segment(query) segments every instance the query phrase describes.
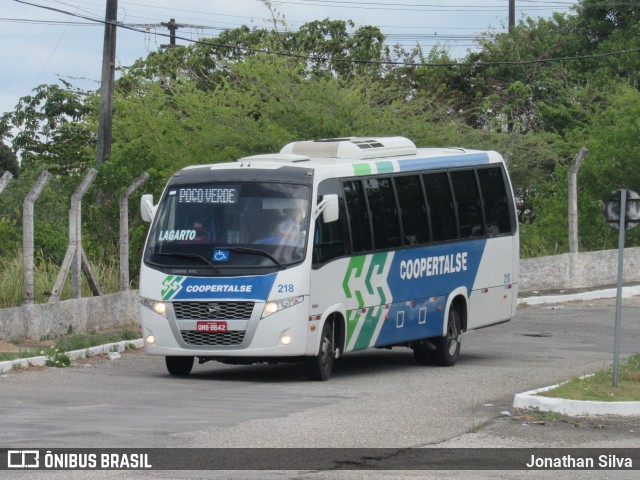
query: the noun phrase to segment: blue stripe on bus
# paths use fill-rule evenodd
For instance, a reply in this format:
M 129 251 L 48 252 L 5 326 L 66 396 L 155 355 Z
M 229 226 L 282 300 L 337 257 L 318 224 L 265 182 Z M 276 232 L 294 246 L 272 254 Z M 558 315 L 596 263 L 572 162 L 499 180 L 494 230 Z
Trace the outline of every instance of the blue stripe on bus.
M 456 167 L 481 165 L 490 163 L 489 155 L 485 151 L 480 153 L 476 153 L 460 155 L 454 155 L 443 157 L 428 157 L 402 160 L 398 160 L 399 167 L 401 172 L 418 170 L 441 169 Z
M 186 277 L 182 283 L 180 288 L 171 299 L 174 300 L 227 300 L 231 299 L 244 300 L 265 301 L 272 289 L 277 273 L 272 274 L 251 276 L 237 277 L 205 278 L 207 277 Z
M 387 279 L 393 300 L 387 312 L 375 346 L 381 346 L 423 338 L 442 335 L 446 301 L 449 293 L 461 286 L 466 288 L 469 296 L 473 287 L 487 241 L 483 239 L 412 249 L 400 250 L 395 253 Z

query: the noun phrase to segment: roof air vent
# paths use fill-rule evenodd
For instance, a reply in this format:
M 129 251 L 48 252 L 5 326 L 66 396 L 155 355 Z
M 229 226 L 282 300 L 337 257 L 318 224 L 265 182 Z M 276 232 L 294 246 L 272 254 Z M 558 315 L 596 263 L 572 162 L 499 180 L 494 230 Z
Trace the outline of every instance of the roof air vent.
M 341 138 L 294 142 L 287 145 L 281 150 L 280 154 L 289 154 L 306 155 L 313 158 L 335 158 L 360 160 L 386 157 L 412 155 L 416 154 L 417 149 L 411 140 L 403 137 L 353 137 L 351 138 Z

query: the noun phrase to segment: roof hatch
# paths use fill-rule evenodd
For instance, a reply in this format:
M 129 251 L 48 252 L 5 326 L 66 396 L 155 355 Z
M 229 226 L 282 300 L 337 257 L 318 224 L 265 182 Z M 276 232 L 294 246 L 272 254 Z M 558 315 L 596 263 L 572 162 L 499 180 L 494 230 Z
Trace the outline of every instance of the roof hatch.
M 280 154 L 293 154 L 319 158 L 365 159 L 409 155 L 416 154 L 417 148 L 412 141 L 404 137 L 351 137 L 349 138 L 338 138 L 309 141 L 302 141 L 290 143 L 281 149 Z

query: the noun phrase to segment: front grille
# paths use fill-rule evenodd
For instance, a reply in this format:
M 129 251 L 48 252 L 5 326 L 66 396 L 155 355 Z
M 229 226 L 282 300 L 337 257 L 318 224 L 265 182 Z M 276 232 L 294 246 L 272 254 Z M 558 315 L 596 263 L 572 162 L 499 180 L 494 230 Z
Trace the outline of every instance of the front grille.
M 182 330 L 181 333 L 183 339 L 188 345 L 201 346 L 229 346 L 241 344 L 245 335 L 245 331 L 210 332 L 200 332 L 188 330 Z
M 227 301 L 213 302 L 174 302 L 173 305 L 177 320 L 197 320 L 201 319 L 212 320 L 249 320 L 253 310 L 254 302 L 241 302 Z

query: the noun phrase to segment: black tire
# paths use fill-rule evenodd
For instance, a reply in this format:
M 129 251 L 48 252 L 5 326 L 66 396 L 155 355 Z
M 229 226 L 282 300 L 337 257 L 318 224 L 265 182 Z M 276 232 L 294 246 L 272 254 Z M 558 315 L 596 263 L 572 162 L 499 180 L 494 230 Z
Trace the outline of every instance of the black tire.
M 415 345 L 413 349 L 414 358 L 417 364 L 422 365 L 427 365 L 431 364 L 431 354 L 430 350 L 427 345 Z
M 170 374 L 174 376 L 185 376 L 189 375 L 193 367 L 194 361 L 194 356 L 165 356 L 166 365 L 167 369 Z
M 430 361 L 435 365 L 442 366 L 451 366 L 455 365 L 459 355 L 461 344 L 461 336 L 462 332 L 460 315 L 457 310 L 451 307 L 449 313 L 447 327 L 447 334 L 443 337 L 437 337 L 432 340 L 436 350 L 429 352 Z
M 323 327 L 319 352 L 316 356 L 308 358 L 306 362 L 308 376 L 310 380 L 321 381 L 327 381 L 331 375 L 334 362 L 335 346 L 332 344 L 333 340 L 333 327 L 331 323 L 327 321 Z

